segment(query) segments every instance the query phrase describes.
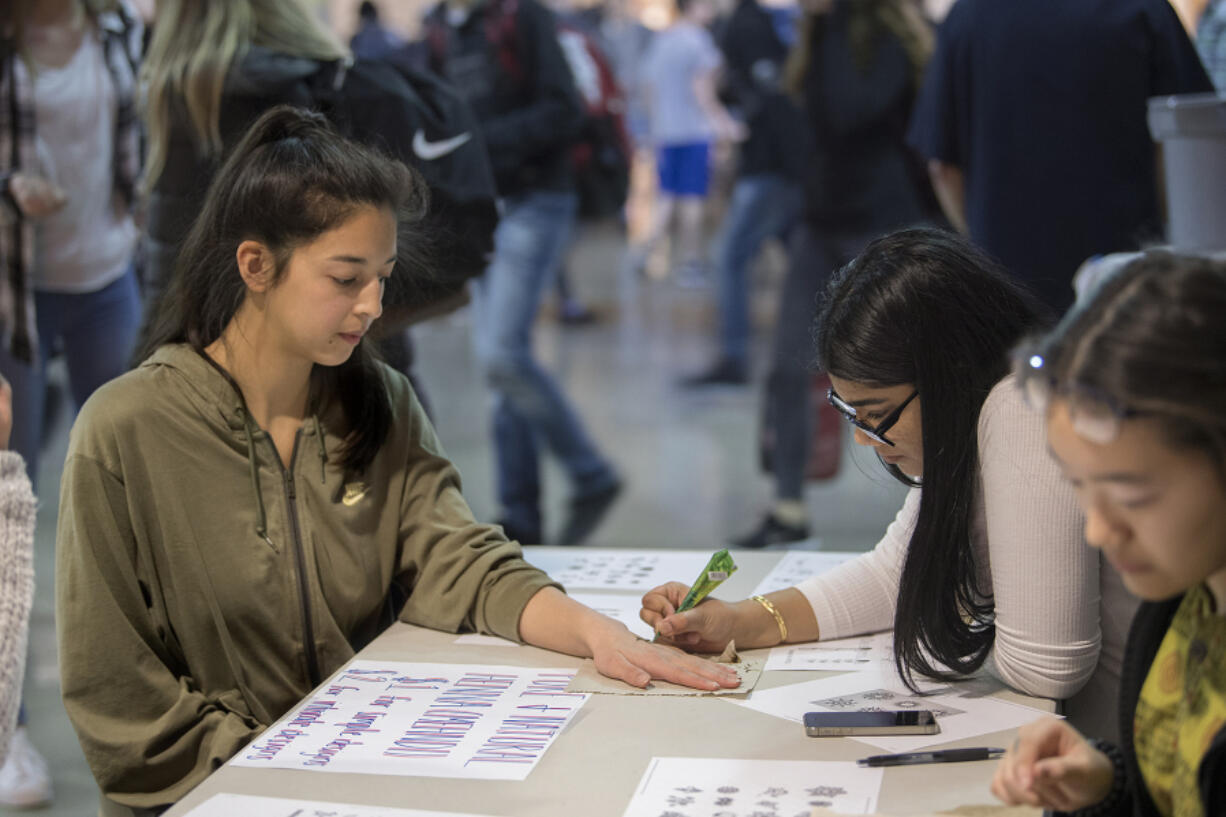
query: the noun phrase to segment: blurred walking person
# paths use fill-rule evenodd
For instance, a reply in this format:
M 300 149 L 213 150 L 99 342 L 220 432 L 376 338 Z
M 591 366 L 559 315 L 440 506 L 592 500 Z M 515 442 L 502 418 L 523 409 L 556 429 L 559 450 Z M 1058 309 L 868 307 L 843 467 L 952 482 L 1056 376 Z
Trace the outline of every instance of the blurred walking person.
M 473 316 L 476 352 L 495 399 L 493 422 L 500 521 L 509 537 L 529 545 L 546 541 L 542 501 L 540 456 L 542 447 L 559 459 L 570 481 L 571 491 L 567 515 L 551 543 L 577 545 L 593 532 L 622 490 L 621 478 L 589 435 L 578 414 L 553 377 L 536 361 L 531 332 L 543 298 L 552 284 L 575 223 L 577 203 L 570 149 L 584 125 L 583 106 L 559 43 L 556 17 L 536 0 L 446 0 L 426 18 L 431 67 L 456 87 L 475 111 L 488 147 L 503 208 L 491 265 L 473 287 Z
M 48 358 L 60 347 L 66 359 L 73 402 L 79 407 L 96 388 L 125 371 L 136 340 L 142 309 L 134 261 L 137 233 L 133 215 L 135 185 L 141 161 L 134 95 L 143 29 L 134 10 L 125 3 L 88 0 L 15 0 L 0 9 L 0 301 L 0 373 L 13 384 L 12 448 L 24 458 L 32 484 L 37 486 Z M 0 805 L 31 806 L 49 802 L 53 794 L 47 766 L 19 727 L 0 775 Z
M 724 221 L 718 261 L 719 283 L 719 353 L 708 369 L 682 381 L 687 386 L 748 383 L 749 379 L 750 301 L 749 279 L 753 260 L 764 243 L 773 237 L 786 241 L 800 215 L 804 192 L 799 181 L 805 173 L 804 121 L 783 85 L 783 70 L 796 33 L 795 7 L 767 8 L 758 0 L 740 0 L 723 29 L 720 45 L 726 61 L 726 86 L 748 129 L 747 139 L 740 145 L 736 180 Z
M 738 546 L 753 548 L 808 538 L 810 532 L 803 492 L 814 417 L 811 395 L 811 334 L 817 299 L 833 272 L 853 258 L 871 239 L 896 228 L 923 221 L 930 213 L 921 173 L 902 139 L 932 45 L 932 32 L 911 0 L 804 0 L 800 38 L 788 64 L 788 86 L 802 104 L 811 150 L 805 175 L 802 219 L 790 247 L 789 270 L 781 294 L 772 367 L 767 383 L 763 416 L 774 440 L 771 464 L 776 499 L 756 529 L 735 541 Z
M 648 235 L 634 262 L 642 270 L 658 242 L 665 236 L 677 215 L 680 265 L 679 281 L 701 280 L 706 273 L 703 243 L 703 223 L 710 179 L 711 146 L 714 141 L 738 141 L 744 137 L 744 126 L 732 118 L 716 96 L 717 77 L 723 61 L 709 29 L 716 10 L 711 0 L 676 0 L 677 21 L 655 36 L 644 58 L 640 81 L 648 105 L 650 137 L 655 148 L 659 186 Z

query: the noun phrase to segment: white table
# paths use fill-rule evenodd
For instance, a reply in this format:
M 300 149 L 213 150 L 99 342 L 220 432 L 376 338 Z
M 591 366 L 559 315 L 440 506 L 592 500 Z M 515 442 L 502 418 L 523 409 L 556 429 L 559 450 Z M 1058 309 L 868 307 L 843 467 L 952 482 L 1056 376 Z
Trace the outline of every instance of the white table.
M 215 793 L 232 793 L 520 817 L 620 817 L 652 756 L 718 757 L 793 760 L 852 760 L 881 751 L 851 738 L 806 738 L 801 726 L 711 697 L 659 697 L 594 695 L 524 782 L 326 773 L 224 766 L 166 813 L 168 817 L 180 817 Z M 993 802 L 987 788 L 995 763 L 977 762 L 887 768 L 878 806 L 883 813 L 902 814 Z M 578 667 L 581 660 L 531 647 L 469 646 L 455 644 L 456 635 L 397 623 L 360 653 L 362 659 L 449 663 L 483 663 L 520 666 Z M 741 599 L 751 592 L 783 552 L 734 552 L 739 571 L 714 593 L 726 599 Z M 831 673 L 789 671 L 764 673 L 757 688 L 764 689 L 824 677 Z M 944 749 L 967 745 L 1009 745 L 1013 734 L 1006 732 L 943 745 Z M 1054 702 L 1002 690 L 999 697 L 1054 711 Z

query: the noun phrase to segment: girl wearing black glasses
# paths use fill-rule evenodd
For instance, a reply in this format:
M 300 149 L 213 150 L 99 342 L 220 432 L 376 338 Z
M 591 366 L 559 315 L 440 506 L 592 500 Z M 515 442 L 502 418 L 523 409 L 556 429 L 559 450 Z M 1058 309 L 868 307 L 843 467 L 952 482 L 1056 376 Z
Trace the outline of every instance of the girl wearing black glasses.
M 1026 727 L 998 769 L 992 791 L 1007 802 L 1081 813 L 1125 817 L 1209 817 L 1226 814 L 1226 320 L 1226 263 L 1153 252 L 1141 257 L 1105 283 L 1090 303 L 1070 314 L 1052 334 L 1022 355 L 1019 379 L 1047 419 L 1047 442 L 1085 510 L 1085 539 L 1119 569 L 1127 588 L 1143 599 L 1128 638 L 1119 697 L 1120 741 L 1087 740 L 1069 725 L 1051 719 Z
M 784 590 L 732 604 L 711 600 L 684 614 L 674 612 L 687 587 L 673 583 L 645 595 L 643 618 L 676 644 L 705 650 L 733 639 L 743 648 L 839 637 L 894 628 L 895 663 L 909 683 L 916 674 L 941 679 L 963 677 L 984 668 L 1023 693 L 1070 700 L 1068 713 L 1080 724 L 1110 730 L 1125 631 L 1133 604 L 1114 573 L 1081 543 L 1082 520 L 1073 494 L 1046 453 L 1041 418 L 1025 406 L 1009 372 L 1009 351 L 1040 322 L 1038 308 L 979 251 L 951 234 L 933 230 L 905 230 L 874 241 L 833 279 L 818 316 L 817 361 L 831 376 L 830 400 L 854 425 L 855 442 L 873 447 L 890 474 L 914 489 L 874 550 L 831 571 Z

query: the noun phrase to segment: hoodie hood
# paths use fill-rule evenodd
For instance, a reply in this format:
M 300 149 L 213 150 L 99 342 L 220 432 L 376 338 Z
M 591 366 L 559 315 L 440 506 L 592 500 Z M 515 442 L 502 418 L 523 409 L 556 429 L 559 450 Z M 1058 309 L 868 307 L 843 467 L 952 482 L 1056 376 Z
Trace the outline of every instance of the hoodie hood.
M 227 95 L 254 97 L 279 96 L 286 94 L 295 85 L 314 75 L 327 61 L 282 54 L 261 46 L 251 46 L 227 75 L 223 92 Z
M 181 375 L 184 388 L 183 394 L 205 419 L 217 418 L 216 429 L 221 435 L 227 433 L 245 449 L 252 494 L 256 514 L 255 531 L 259 538 L 269 544 L 266 504 L 259 474 L 260 462 L 256 446 L 269 436 L 257 425 L 247 409 L 241 391 L 220 368 L 188 344 L 168 344 L 161 347 L 142 364 L 141 368 L 163 368 Z M 315 437 L 321 485 L 327 483 L 327 438 L 317 413 L 305 417 L 304 432 Z

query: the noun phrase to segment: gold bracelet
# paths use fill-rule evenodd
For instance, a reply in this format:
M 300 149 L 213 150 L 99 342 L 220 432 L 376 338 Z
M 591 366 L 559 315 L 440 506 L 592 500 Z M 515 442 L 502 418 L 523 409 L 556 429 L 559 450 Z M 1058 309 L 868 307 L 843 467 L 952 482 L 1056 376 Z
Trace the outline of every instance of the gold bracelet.
M 768 613 L 774 618 L 779 630 L 780 638 L 780 643 L 787 643 L 788 633 L 786 624 L 780 612 L 772 602 L 761 595 L 754 595 L 751 598 L 763 606 Z

